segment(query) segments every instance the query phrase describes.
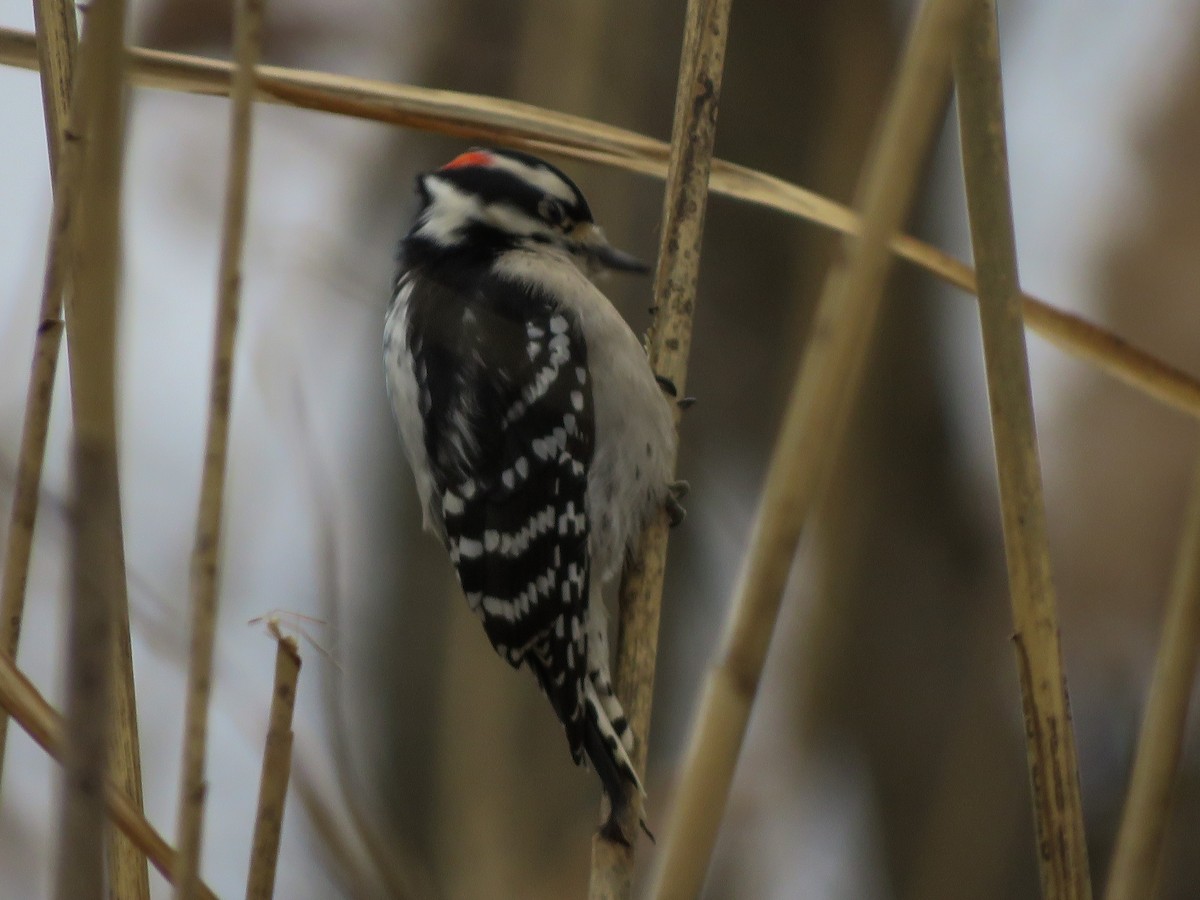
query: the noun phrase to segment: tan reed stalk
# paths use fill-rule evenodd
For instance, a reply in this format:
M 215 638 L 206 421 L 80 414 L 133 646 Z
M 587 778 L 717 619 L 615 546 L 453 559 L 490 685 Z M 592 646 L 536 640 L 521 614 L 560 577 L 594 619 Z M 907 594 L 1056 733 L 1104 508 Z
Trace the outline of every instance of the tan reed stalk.
M 1200 464 L 1198 460 L 1186 514 L 1182 536 L 1145 715 L 1141 727 L 1129 788 L 1110 866 L 1105 900 L 1150 900 L 1158 894 L 1159 869 L 1177 774 L 1186 735 L 1187 716 L 1200 652 Z
M 39 332 L 35 344 L 35 361 L 23 428 L 22 460 L 18 462 L 19 486 L 14 492 L 9 548 L 0 605 L 12 611 L 5 619 L 10 625 L 11 640 L 3 642 L 15 659 L 34 531 L 53 384 L 62 332 L 61 324 Z M 104 476 L 117 486 L 111 526 L 116 544 L 118 573 L 113 617 L 113 726 L 110 730 L 110 769 L 114 779 L 141 810 L 143 804 L 140 753 L 124 559 L 119 477 L 115 466 Z M 59 185 L 60 158 L 69 153 L 81 154 L 82 142 L 65 148 L 69 117 L 74 53 L 77 41 L 74 3 L 67 0 L 35 0 L 34 8 L 50 168 L 56 194 L 75 190 L 72 183 Z M 146 859 L 120 832 L 110 829 L 106 843 L 111 897 L 123 900 L 149 900 L 149 883 Z M 43 297 L 41 323 L 59 319 L 64 298 L 56 292 Z M 2 772 L 8 718 L 0 715 L 0 776 Z M 69 242 L 68 231 L 55 228 L 50 241 Z M 78 367 L 69 359 L 73 395 Z M 72 342 L 73 318 L 67 315 L 67 342 Z M 66 168 L 78 171 L 77 159 Z
M 114 500 L 115 517 L 110 523 L 118 555 L 116 561 L 118 572 L 115 584 L 116 599 L 113 618 L 112 664 L 113 668 L 112 699 L 113 703 L 112 726 L 109 733 L 110 775 L 114 782 L 136 807 L 139 812 L 144 809 L 138 724 L 126 575 L 121 527 L 121 507 L 119 492 Z M 120 831 L 109 828 L 107 846 L 110 900 L 149 900 L 150 894 L 148 869 L 146 857 Z M 72 342 L 73 326 L 68 315 L 68 344 Z M 111 475 L 113 483 L 119 486 L 117 469 L 114 465 Z
M 954 60 L 963 164 L 972 241 L 979 285 L 979 305 L 1014 626 L 1014 639 L 1022 693 L 1043 895 L 1048 900 L 1087 900 L 1091 893 L 1073 726 L 1071 720 L 1048 553 L 1044 507 L 1024 332 L 1009 187 L 995 0 L 972 0 Z
M 494 98 L 377 82 L 309 71 L 262 66 L 256 98 L 265 102 L 286 103 L 311 110 L 368 119 L 571 158 L 660 178 L 666 177 L 669 144 L 601 123 Z M 1062 311 L 1027 293 L 1021 294 L 1026 325 L 1062 351 L 1089 362 L 1140 391 L 1191 416 L 1200 418 L 1200 381 L 1077 316 Z M 851 209 L 787 181 L 725 161 L 713 160 L 710 191 L 789 214 L 843 234 L 858 234 L 862 225 Z M 193 56 L 136 48 L 131 51 L 132 81 L 137 85 L 224 97 L 230 92 L 230 64 Z M 971 267 L 931 246 L 900 234 L 893 239 L 893 252 L 942 280 L 974 294 L 975 278 Z M 38 68 L 33 35 L 0 26 L 0 64 Z
M 269 900 L 273 896 L 283 818 L 291 768 L 293 736 L 292 721 L 301 662 L 295 639 L 281 635 L 277 626 L 272 626 L 271 630 L 277 644 L 274 686 L 260 782 L 260 788 L 246 894 L 247 900 Z
M 19 642 L 39 496 L 54 379 L 63 330 L 61 318 L 61 290 L 43 291 L 26 402 L 0 586 L 0 648 L 16 659 Z M 74 12 L 55 0 L 36 0 L 34 7 L 37 36 L 37 59 L 40 72 L 50 169 L 57 199 L 53 223 L 64 220 L 64 227 L 51 228 L 47 277 L 54 270 L 61 285 L 65 265 L 50 266 L 50 260 L 66 261 L 66 254 L 58 251 L 67 241 L 65 222 L 69 218 L 60 212 L 75 196 L 80 168 L 83 123 L 82 103 L 75 119 L 77 139 L 69 144 L 63 138 L 68 125 L 71 73 L 76 36 Z M 2 781 L 8 721 L 0 712 L 0 777 Z M 59 178 L 60 160 L 66 154 L 73 154 L 67 178 Z
M 0 705 L 47 754 L 59 762 L 63 761 L 65 741 L 63 720 L 5 653 L 0 652 Z M 129 797 L 111 779 L 106 783 L 104 794 L 108 815 L 117 826 L 169 882 L 173 882 L 176 862 L 175 852 L 157 832 Z M 202 883 L 200 891 L 201 900 L 217 900 L 212 891 Z
M 22 428 L 0 587 L 0 650 L 17 658 L 41 483 L 55 375 L 63 333 L 62 292 L 67 276 L 70 212 L 76 198 L 81 170 L 85 121 L 83 102 L 70 103 L 71 70 L 76 39 L 73 9 L 65 12 L 63 3 L 41 0 L 34 5 L 38 34 L 37 49 L 41 75 L 48 151 L 55 197 L 44 282 Z M 0 710 L 0 782 L 5 758 L 8 718 Z M 69 130 L 76 138 L 68 142 L 64 136 Z
M 80 183 L 80 240 L 76 242 L 73 281 L 82 300 L 71 311 L 78 325 L 71 357 L 80 376 L 75 386 L 75 424 L 72 455 L 74 497 L 71 548 L 71 600 L 68 623 L 64 771 L 56 894 L 62 900 L 97 900 L 104 895 L 105 873 L 103 850 L 113 628 L 121 575 L 117 534 L 111 525 L 119 519 L 116 473 L 115 374 L 121 176 L 126 54 L 124 44 L 125 3 L 121 0 L 104 0 L 89 7 L 80 54 L 80 90 L 86 94 L 88 150 Z
M 38 64 L 41 82 L 47 143 L 52 181 L 57 177 L 58 165 L 68 121 L 70 96 L 72 92 L 73 60 L 78 41 L 74 3 L 69 0 L 34 0 L 33 7 L 37 40 Z
M 235 65 L 231 95 L 231 126 L 226 187 L 207 431 L 195 541 L 191 563 L 192 624 L 177 837 L 180 856 L 179 878 L 175 886 L 175 900 L 192 900 L 198 885 L 205 799 L 205 758 L 217 613 L 221 528 L 231 402 L 233 358 L 240 301 L 241 271 L 245 224 L 255 71 L 260 56 L 261 32 L 265 0 L 240 0 L 235 8 Z
M 678 900 L 697 897 L 703 884 L 784 591 L 804 523 L 833 462 L 861 376 L 890 262 L 889 241 L 903 221 L 943 105 L 949 74 L 949 52 L 959 27 L 963 0 L 933 0 L 921 6 L 877 142 L 872 149 L 859 190 L 863 226 L 860 238 L 844 242 L 840 260 L 829 273 L 810 332 L 811 336 L 773 455 L 749 552 L 745 560 L 724 646 L 707 678 L 674 803 L 669 817 L 654 897 Z
M 664 219 L 653 293 L 656 312 L 648 338 L 650 363 L 656 374 L 670 379 L 679 393 L 685 389 L 710 171 L 732 0 L 688 0 L 664 203 Z M 615 686 L 637 741 L 631 756 L 636 770 L 645 773 L 668 536 L 667 516 L 663 510 L 647 525 L 621 584 Z M 629 813 L 619 825 L 630 842 L 624 846 L 598 834 L 593 837 L 590 900 L 615 900 L 631 897 L 641 797 L 630 796 Z M 676 427 L 681 411 L 675 409 Z
M 36 0 L 34 7 L 50 163 L 56 199 L 44 287 L 14 489 L 0 598 L 0 645 L 14 658 L 18 650 L 54 381 L 63 330 L 61 312 L 69 231 L 70 215 L 81 165 L 84 127 L 82 103 L 71 128 L 70 90 L 76 34 L 74 5 L 63 0 Z M 111 526 L 117 542 L 119 572 L 114 616 L 115 726 L 110 732 L 112 772 L 140 809 L 142 800 L 139 752 L 125 582 L 118 492 Z M 111 896 L 138 900 L 149 897 L 145 858 L 117 832 L 110 832 L 108 851 Z M 6 748 L 7 716 L 0 712 L 0 777 Z M 106 475 L 117 483 L 116 469 Z M 69 131 L 75 140 L 64 139 Z

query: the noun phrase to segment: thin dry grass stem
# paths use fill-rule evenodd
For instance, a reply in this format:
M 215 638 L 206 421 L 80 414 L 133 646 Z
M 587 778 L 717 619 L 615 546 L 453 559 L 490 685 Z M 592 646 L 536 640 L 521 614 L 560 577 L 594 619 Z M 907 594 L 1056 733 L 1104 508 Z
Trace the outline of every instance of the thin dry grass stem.
M 288 68 L 260 66 L 257 100 L 387 123 L 571 158 L 659 178 L 667 175 L 668 143 L 601 123 L 495 98 L 392 84 Z M 1200 418 L 1200 381 L 1085 320 L 1022 293 L 1025 324 L 1062 351 L 1089 362 L 1146 394 L 1191 416 Z M 773 176 L 721 160 L 713 160 L 709 191 L 776 210 L 844 234 L 858 234 L 862 224 L 848 207 Z M 216 96 L 229 95 L 232 67 L 228 63 L 194 56 L 136 48 L 131 51 L 131 78 L 136 85 Z M 895 236 L 892 247 L 897 255 L 949 283 L 974 294 L 976 281 L 970 266 L 911 236 Z M 33 35 L 16 29 L 0 28 L 0 64 L 37 69 L 37 56 Z
M 708 676 L 669 820 L 654 897 L 681 900 L 697 896 L 703 885 L 782 598 L 805 521 L 835 458 L 861 376 L 890 263 L 889 241 L 904 220 L 944 101 L 949 78 L 949 52 L 958 30 L 964 0 L 932 0 L 920 10 L 876 144 L 871 152 L 859 190 L 863 225 L 861 238 L 845 241 L 840 260 L 830 272 L 817 308 L 809 342 L 771 461 L 751 545 L 743 567 L 724 646 Z
M 648 338 L 650 363 L 656 374 L 669 379 L 680 393 L 685 390 L 710 172 L 732 0 L 688 0 L 664 203 L 664 219 L 654 286 L 655 317 Z M 668 536 L 667 514 L 662 510 L 647 526 L 622 581 L 614 684 L 638 741 L 631 758 L 637 770 L 645 772 Z M 619 825 L 632 840 L 626 846 L 598 834 L 593 838 L 590 900 L 616 900 L 631 897 L 641 797 L 631 796 L 627 819 Z M 677 429 L 681 410 L 675 412 Z
M 34 0 L 33 6 L 47 143 L 52 181 L 56 179 L 69 113 L 69 103 L 72 90 L 73 62 L 78 40 L 74 3 L 67 0 Z
M 62 718 L 41 695 L 7 655 L 0 651 L 0 705 L 47 754 L 59 762 L 63 761 L 65 738 Z M 174 878 L 175 852 L 147 820 L 130 798 L 110 779 L 106 784 L 104 793 L 108 816 L 169 882 Z M 202 883 L 199 896 L 204 900 L 216 900 L 215 894 Z
M 1091 892 L 1073 727 L 1071 720 L 1047 546 L 1045 515 L 1021 305 L 1008 176 L 996 11 L 993 0 L 972 0 L 954 60 L 965 185 L 979 288 L 979 305 L 1014 626 L 1014 637 L 1023 702 L 1043 897 L 1058 900 L 1087 900 Z
M 277 644 L 274 686 L 264 753 L 256 818 L 246 894 L 248 900 L 269 900 L 273 896 L 283 818 L 291 768 L 293 736 L 292 721 L 301 662 L 295 639 L 281 635 L 277 624 L 269 626 Z
M 41 76 L 48 151 L 55 199 L 45 278 L 24 415 L 0 587 L 0 648 L 15 659 L 18 651 L 39 498 L 54 381 L 63 332 L 61 317 L 62 290 L 66 275 L 69 209 L 76 199 L 82 156 L 84 121 L 82 102 L 71 108 L 70 97 L 74 47 L 77 41 L 73 8 L 66 11 L 67 4 L 53 0 L 39 0 L 33 5 L 38 32 L 36 48 Z M 8 721 L 0 712 L 0 777 L 2 781 Z M 67 141 L 68 119 L 74 140 Z
M 115 519 L 111 523 L 119 556 L 115 563 L 118 569 L 115 586 L 116 600 L 113 612 L 113 634 L 111 663 L 113 667 L 112 724 L 110 731 L 110 773 L 113 780 L 140 810 L 144 809 L 138 724 L 126 575 L 123 558 L 123 543 L 120 528 L 120 502 L 118 494 L 114 504 Z M 109 895 L 112 900 L 149 900 L 150 894 L 147 862 L 143 854 L 118 831 L 109 829 L 107 847 L 110 886 Z M 110 475 L 114 484 L 119 484 L 115 467 Z M 68 343 L 72 340 L 72 326 L 68 325 Z
M 104 895 L 105 871 L 103 848 L 113 635 L 121 578 L 118 499 L 115 403 L 116 322 L 118 293 L 119 220 L 126 54 L 124 47 L 125 3 L 121 0 L 107 0 L 90 8 L 80 52 L 80 91 L 86 94 L 88 150 L 80 183 L 80 235 L 87 239 L 77 241 L 73 282 L 83 300 L 71 310 L 77 325 L 72 352 L 73 367 L 80 375 L 74 383 L 75 423 L 71 463 L 74 492 L 71 550 L 71 597 L 67 640 L 66 715 L 62 809 L 60 821 L 56 895 L 62 900 L 98 899 Z
M 1157 895 L 1164 837 L 1170 815 L 1173 792 L 1186 734 L 1187 718 L 1200 650 L 1200 463 L 1198 459 L 1188 506 L 1148 702 L 1140 733 L 1130 783 L 1110 867 L 1105 900 L 1149 900 Z
M 71 102 L 74 56 L 77 40 L 74 4 L 63 0 L 36 0 L 34 7 L 48 148 L 55 200 L 45 280 L 24 419 L 0 597 L 0 645 L 15 659 L 19 643 L 54 383 L 63 330 L 61 315 L 64 288 L 69 293 L 69 274 L 65 266 L 71 239 L 69 228 L 81 165 L 85 125 L 82 102 L 75 111 Z M 117 539 L 118 569 L 114 614 L 115 727 L 110 730 L 112 770 L 117 781 L 141 809 L 142 798 L 135 702 L 118 494 L 111 527 Z M 117 832 L 110 832 L 108 851 L 111 896 L 137 900 L 150 896 L 145 858 Z M 6 747 L 7 717 L 0 712 L 0 776 Z M 105 477 L 117 483 L 115 466 Z M 71 364 L 73 386 L 77 367 Z
M 103 476 L 116 485 L 111 524 L 117 551 L 113 633 L 113 723 L 110 731 L 109 766 L 112 777 L 141 811 L 143 804 L 140 751 L 124 557 L 118 474 L 113 456 L 112 469 Z M 56 194 L 74 190 L 73 185 L 57 183 L 63 155 L 68 152 L 78 153 L 80 148 L 65 149 L 72 91 L 73 59 L 78 41 L 75 4 L 69 0 L 35 0 L 34 9 L 51 174 Z M 110 896 L 122 900 L 149 900 L 149 881 L 146 857 L 118 831 L 110 829 L 106 841 Z M 28 433 L 39 438 L 27 450 L 38 459 L 25 464 L 29 473 L 38 472 L 26 485 L 35 492 L 22 494 L 22 502 L 33 496 L 33 509 L 21 511 L 14 496 L 14 509 L 22 522 L 34 520 L 53 380 L 51 376 L 46 385 L 46 404 L 34 406 L 28 415 L 33 421 Z M 28 527 L 17 535 L 22 551 L 14 555 L 14 583 L 22 606 L 34 529 Z M 55 337 L 46 339 L 44 352 L 50 373 L 56 366 L 62 328 L 54 327 Z M 63 298 L 56 293 L 43 299 L 42 323 L 59 317 Z M 76 327 L 74 317 L 67 315 L 67 342 L 71 344 Z M 0 763 L 2 767 L 5 723 L 0 725 Z M 51 239 L 68 241 L 68 236 L 56 228 Z M 79 370 L 69 357 L 72 386 Z M 15 639 L 8 651 L 16 656 Z M 64 290 L 70 295 L 69 281 Z M 68 168 L 78 170 L 76 162 Z
M 69 122 L 73 56 L 77 42 L 74 5 L 63 0 L 36 0 L 34 7 L 50 165 L 56 200 L 45 281 L 24 423 L 0 603 L 4 611 L 0 632 L 5 650 L 15 657 L 19 641 L 55 373 L 62 335 L 61 311 L 63 286 L 69 289 L 69 274 L 63 265 L 70 242 L 69 223 L 82 156 L 84 122 L 81 109 L 73 128 Z M 114 611 L 115 726 L 111 731 L 111 766 L 118 781 L 140 807 L 142 798 L 133 678 L 118 499 L 113 509 L 112 530 L 116 536 L 119 570 Z M 118 834 L 111 834 L 108 846 L 111 895 L 134 900 L 150 896 L 145 858 Z M 0 766 L 2 770 L 8 718 L 0 715 Z M 115 468 L 104 477 L 117 481 Z M 77 366 L 71 365 L 73 386 Z M 68 142 L 67 132 L 76 138 Z
M 191 563 L 192 620 L 178 827 L 180 874 L 175 893 L 177 900 L 191 900 L 198 884 L 205 799 L 205 758 L 217 613 L 220 543 L 230 415 L 233 359 L 240 301 L 241 270 L 245 225 L 255 71 L 261 51 L 261 32 L 265 0 L 239 0 L 235 21 L 235 64 L 231 96 L 231 124 L 208 418 L 197 527 Z

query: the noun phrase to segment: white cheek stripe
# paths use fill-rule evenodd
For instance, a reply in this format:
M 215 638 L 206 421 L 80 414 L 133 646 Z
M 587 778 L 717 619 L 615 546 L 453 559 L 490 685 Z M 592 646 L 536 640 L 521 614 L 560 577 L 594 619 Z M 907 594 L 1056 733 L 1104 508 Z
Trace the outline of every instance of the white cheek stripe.
M 423 184 L 430 196 L 430 201 L 422 215 L 422 220 L 416 234 L 443 246 L 453 244 L 459 231 L 467 222 L 480 220 L 483 211 L 477 197 L 459 190 L 456 186 L 435 176 L 424 178 Z

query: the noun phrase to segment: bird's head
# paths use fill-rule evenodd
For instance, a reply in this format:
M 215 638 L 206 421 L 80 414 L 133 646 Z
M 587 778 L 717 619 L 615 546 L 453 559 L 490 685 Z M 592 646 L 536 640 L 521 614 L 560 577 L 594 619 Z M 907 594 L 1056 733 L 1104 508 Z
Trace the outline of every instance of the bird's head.
M 531 155 L 511 150 L 471 149 L 436 170 L 417 177 L 417 187 L 422 206 L 406 242 L 417 243 L 436 253 L 488 253 L 516 247 L 554 246 L 566 249 L 589 270 L 649 271 L 647 266 L 636 258 L 612 247 L 595 223 L 589 205 L 576 184 L 558 168 Z

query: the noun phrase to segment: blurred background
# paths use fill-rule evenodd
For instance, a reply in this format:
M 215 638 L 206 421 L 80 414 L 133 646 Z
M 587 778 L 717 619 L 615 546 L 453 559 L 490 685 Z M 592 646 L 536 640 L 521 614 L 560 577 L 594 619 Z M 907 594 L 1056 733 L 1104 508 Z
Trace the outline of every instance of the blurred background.
M 531 682 L 498 661 L 459 595 L 443 550 L 419 529 L 419 512 L 383 392 L 380 340 L 396 241 L 413 213 L 412 176 L 461 152 L 460 142 L 315 113 L 260 105 L 256 120 L 243 315 L 237 363 L 204 874 L 220 896 L 243 892 L 273 658 L 272 641 L 249 619 L 284 609 L 304 628 L 295 792 L 289 802 L 277 897 L 389 897 L 354 848 L 352 814 L 367 818 L 412 897 L 583 897 L 598 800 L 594 779 L 571 766 L 561 733 Z M 971 299 L 897 266 L 853 430 L 797 563 L 705 896 L 922 900 L 1036 897 L 1037 873 L 977 321 Z M 1172 363 L 1200 372 L 1200 179 L 1200 8 L 1186 0 L 1009 1 L 1000 3 L 1014 204 L 1023 283 L 1028 291 L 1099 322 Z M 174 831 L 186 654 L 187 570 L 199 483 L 227 127 L 224 101 L 139 89 L 132 94 L 127 163 L 121 369 L 122 481 L 148 816 L 169 839 Z M 1096 887 L 1106 871 L 1158 634 L 1196 442 L 1192 422 L 1031 338 L 1030 351 L 1055 571 Z M 685 419 L 679 473 L 693 484 L 687 523 L 672 535 L 648 778 L 650 823 L 663 823 L 698 687 L 719 637 L 781 410 L 834 242 L 816 228 L 721 198 L 710 201 L 689 390 L 700 399 Z M 294 0 L 269 7 L 265 57 L 271 63 L 510 97 L 668 138 L 684 5 L 629 0 L 341 0 Z M 848 201 L 899 51 L 911 4 L 878 0 L 735 3 L 716 146 L 719 155 Z M 0 497 L 7 520 L 51 202 L 38 80 L 32 73 L 0 68 Z M 65 382 L 58 392 L 20 665 L 55 702 L 60 702 L 68 412 Z M 13 728 L 0 814 L 0 896 L 48 897 L 54 860 L 56 768 Z M 144 46 L 228 58 L 232 20 L 225 0 L 136 1 L 132 40 Z M 657 246 L 659 183 L 567 163 L 615 243 L 649 259 Z M 911 228 L 966 259 L 970 257 L 952 120 L 928 166 L 927 187 Z M 1200 896 L 1200 860 L 1188 848 L 1200 825 L 1200 756 L 1193 732 L 1184 758 L 1161 897 Z M 613 280 L 604 285 L 637 330 L 648 325 L 649 281 Z M 0 0 L 0 25 L 33 30 L 26 0 Z

